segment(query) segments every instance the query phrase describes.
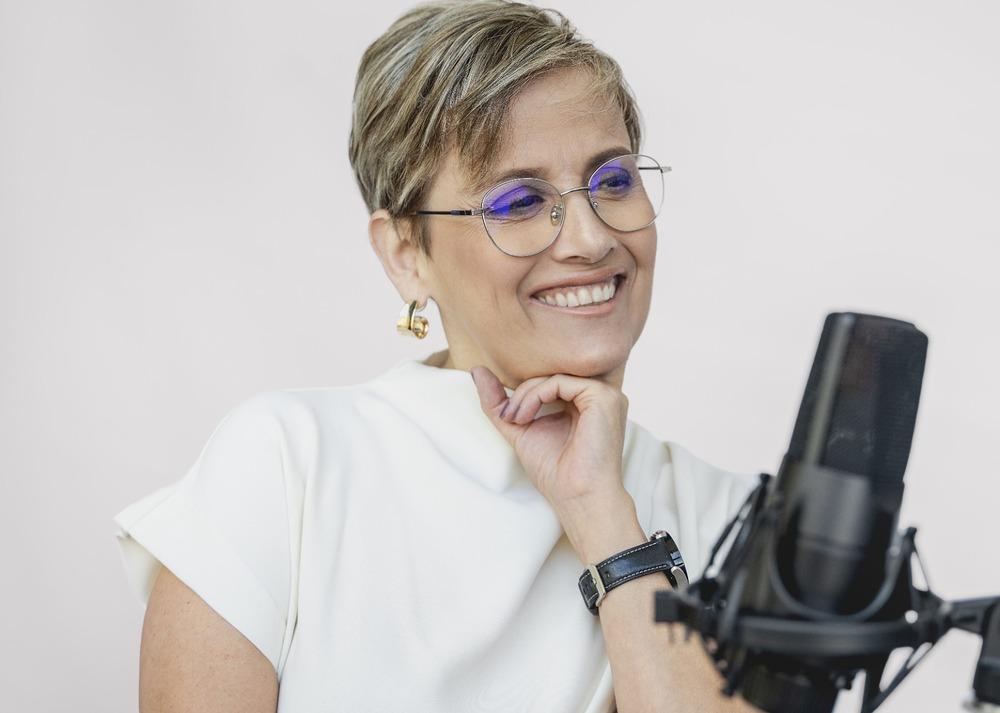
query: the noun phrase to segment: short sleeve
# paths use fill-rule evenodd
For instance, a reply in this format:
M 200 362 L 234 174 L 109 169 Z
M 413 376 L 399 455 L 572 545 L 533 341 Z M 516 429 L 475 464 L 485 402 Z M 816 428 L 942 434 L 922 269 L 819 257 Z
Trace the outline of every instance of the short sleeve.
M 217 425 L 192 467 L 176 482 L 159 489 L 130 504 L 113 518 L 127 577 L 145 607 L 161 563 L 168 568 L 212 608 L 235 627 L 268 658 L 280 676 L 294 620 L 292 586 L 297 558 L 292 555 L 290 529 L 296 520 L 289 506 L 292 491 L 285 465 L 288 458 L 275 398 L 265 391 L 235 406 Z

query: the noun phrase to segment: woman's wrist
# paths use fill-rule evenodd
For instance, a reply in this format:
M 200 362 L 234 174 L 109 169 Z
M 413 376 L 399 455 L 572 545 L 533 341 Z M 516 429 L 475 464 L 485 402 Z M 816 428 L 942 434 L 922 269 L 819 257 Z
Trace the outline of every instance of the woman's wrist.
M 634 502 L 626 490 L 622 488 L 604 495 L 592 495 L 557 504 L 555 509 L 566 535 L 583 564 L 595 564 L 623 550 L 645 543 L 648 538 L 639 523 Z

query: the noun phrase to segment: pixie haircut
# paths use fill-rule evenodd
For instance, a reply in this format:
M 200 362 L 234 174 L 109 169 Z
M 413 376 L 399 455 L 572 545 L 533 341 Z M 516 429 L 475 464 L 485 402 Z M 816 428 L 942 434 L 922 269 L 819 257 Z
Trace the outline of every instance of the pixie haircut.
M 592 96 L 604 105 L 621 109 L 633 153 L 640 151 L 641 130 L 638 106 L 617 62 L 581 36 L 567 18 L 556 10 L 505 0 L 441 0 L 418 5 L 401 16 L 364 51 L 356 77 L 348 154 L 358 184 L 369 213 L 384 207 L 398 230 L 400 219 L 406 220 L 410 238 L 423 253 L 430 256 L 430 237 L 422 220 L 404 216 L 421 208 L 443 158 L 455 147 L 458 151 L 458 162 L 470 187 L 482 188 L 504 146 L 510 104 L 521 88 L 548 71 L 570 67 L 585 67 L 593 75 Z

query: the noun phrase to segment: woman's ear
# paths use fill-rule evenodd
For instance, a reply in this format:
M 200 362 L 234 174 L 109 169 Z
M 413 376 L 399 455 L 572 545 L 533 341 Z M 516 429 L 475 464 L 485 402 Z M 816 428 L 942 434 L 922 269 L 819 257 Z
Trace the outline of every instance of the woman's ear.
M 378 209 L 371 214 L 369 222 L 369 234 L 370 242 L 381 262 L 385 272 L 396 288 L 402 300 L 406 302 L 417 300 L 419 304 L 425 304 L 430 293 L 421 273 L 421 252 L 406 229 L 405 221 L 394 222 L 386 209 Z

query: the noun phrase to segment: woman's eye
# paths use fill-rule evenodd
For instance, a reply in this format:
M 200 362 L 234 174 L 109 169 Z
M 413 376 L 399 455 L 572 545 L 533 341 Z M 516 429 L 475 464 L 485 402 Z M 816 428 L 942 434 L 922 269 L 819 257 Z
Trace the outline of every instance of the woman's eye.
M 508 207 L 513 209 L 526 208 L 533 206 L 542 201 L 541 197 L 536 195 L 527 195 L 529 196 L 524 196 L 510 203 Z
M 540 208 L 545 201 L 543 196 L 536 194 L 521 194 L 516 196 L 509 196 L 494 202 L 488 211 L 490 216 L 499 219 L 514 217 L 522 217 L 533 214 Z
M 613 173 L 602 176 L 599 183 L 600 188 L 618 189 L 618 190 L 630 187 L 632 184 L 632 179 L 630 175 L 626 173 Z

